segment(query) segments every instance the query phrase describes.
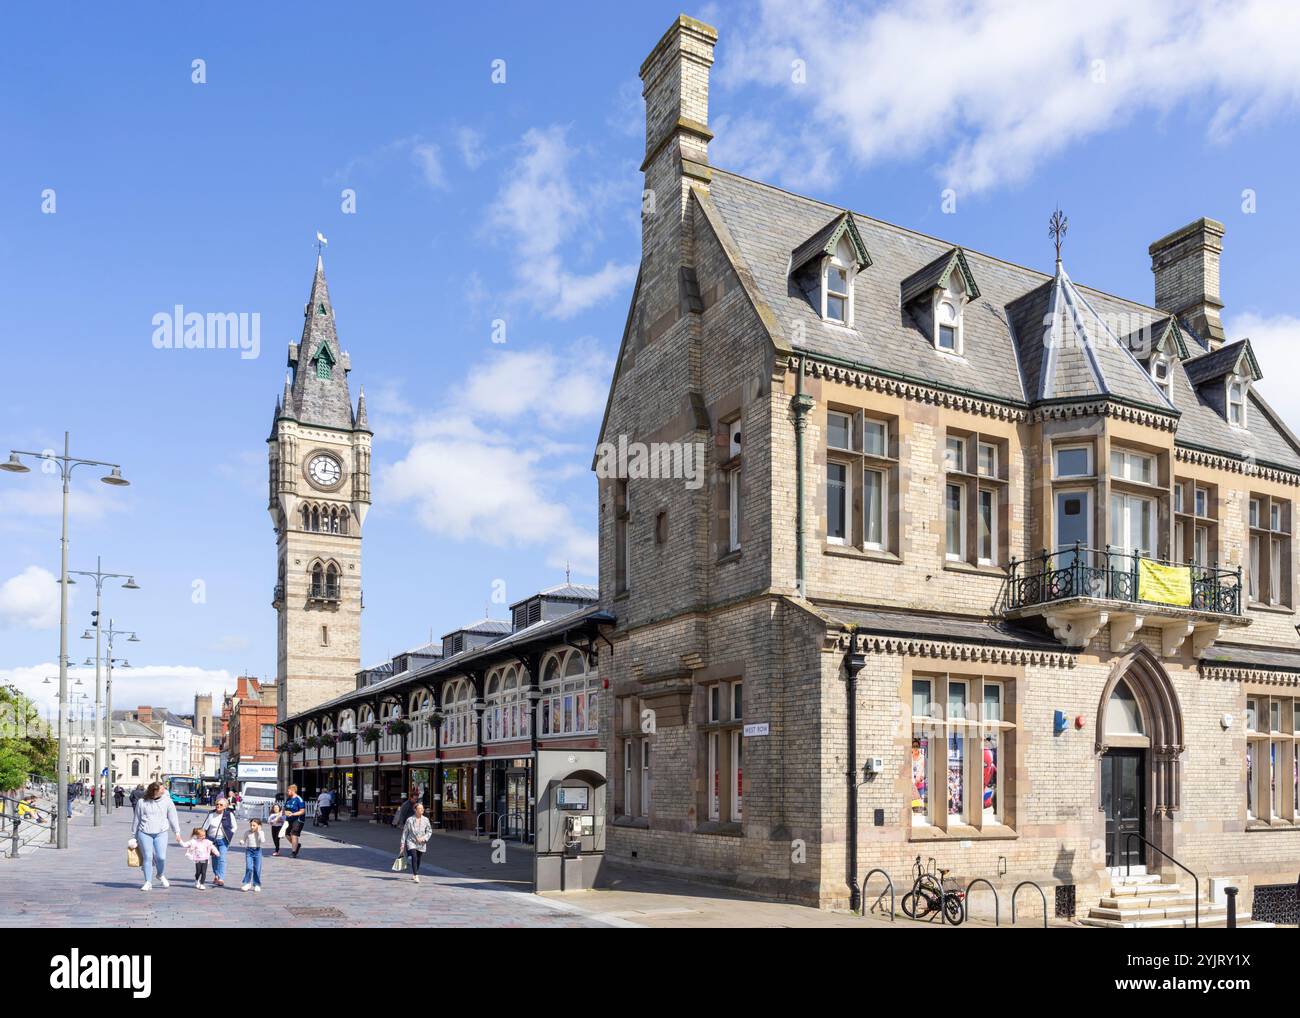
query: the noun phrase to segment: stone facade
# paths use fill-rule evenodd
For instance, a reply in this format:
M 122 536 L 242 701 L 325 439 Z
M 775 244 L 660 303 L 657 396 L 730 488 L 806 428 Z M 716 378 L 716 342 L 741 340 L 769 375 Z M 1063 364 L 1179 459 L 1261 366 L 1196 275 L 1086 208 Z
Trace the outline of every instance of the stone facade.
M 318 259 L 300 342 L 289 346 L 290 373 L 276 408 L 268 449 L 270 499 L 268 507 L 277 537 L 277 579 L 272 602 L 277 611 L 277 688 L 279 720 L 351 690 L 360 662 L 361 566 L 362 527 L 370 502 L 370 440 L 363 391 L 354 412 L 346 383 L 351 361 L 339 346 L 323 265 Z
M 1157 283 L 1154 309 L 1075 286 L 1059 263 L 1054 277 L 965 252 L 983 295 L 965 294 L 965 350 L 941 352 L 929 318 L 909 315 L 898 288 L 947 245 L 730 175 L 708 164 L 708 74 L 717 32 L 685 16 L 671 27 L 642 67 L 647 116 L 642 262 L 600 437 L 602 442 L 705 447 L 705 480 L 600 475 L 600 603 L 619 619 L 599 666 L 609 683 L 601 731 L 611 778 L 610 856 L 622 863 L 741 885 L 772 896 L 830 907 L 851 903 L 867 870 L 882 867 L 904 891 L 915 856 L 935 858 L 963 882 L 985 876 L 1006 890 L 1022 879 L 1075 888 L 1081 910 L 1126 849 L 1120 819 L 1109 829 L 1103 778 L 1126 752 L 1141 754 L 1138 833 L 1203 876 L 1229 874 L 1254 883 L 1293 881 L 1300 852 L 1300 799 L 1295 788 L 1300 696 L 1292 510 L 1300 488 L 1300 447 L 1253 392 L 1247 421 L 1233 423 L 1215 394 L 1246 377 L 1240 360 L 1216 375 L 1207 360 L 1227 352 L 1218 322 L 1219 225 L 1203 220 L 1151 246 Z M 860 263 L 847 326 L 821 322 L 791 254 L 844 234 L 859 229 L 872 256 Z M 1077 490 L 1101 570 L 1068 569 L 1040 550 L 1073 546 L 1059 498 Z M 1182 605 L 1138 596 L 1139 558 L 1205 584 Z M 846 449 L 831 440 L 831 416 L 879 425 L 885 447 Z M 833 533 L 829 466 L 852 466 L 848 533 Z M 865 534 L 863 468 L 883 478 L 881 534 Z M 1106 712 L 1130 690 L 1142 731 L 1121 733 Z M 1087 449 L 1088 469 L 1070 481 L 1055 458 L 1064 449 Z M 1122 350 L 1112 341 L 1135 322 L 1155 347 Z M 1278 728 L 1247 733 L 1247 718 L 1276 705 Z M 1147 522 L 1128 556 L 1128 525 L 1129 513 Z M 987 491 L 994 537 L 987 553 L 981 514 Z M 1126 476 L 1123 456 L 1137 457 L 1151 476 Z M 1168 354 L 1169 389 L 1156 384 L 1156 362 Z M 914 714 L 919 689 L 940 713 Z M 1031 326 L 1054 320 L 1039 350 Z M 1173 872 L 1154 852 L 1141 852 L 1152 869 Z

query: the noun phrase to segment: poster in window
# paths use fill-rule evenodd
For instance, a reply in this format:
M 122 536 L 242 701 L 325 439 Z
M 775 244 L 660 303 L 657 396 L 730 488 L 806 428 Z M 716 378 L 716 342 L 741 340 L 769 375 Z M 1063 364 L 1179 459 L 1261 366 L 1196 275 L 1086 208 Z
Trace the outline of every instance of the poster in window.
M 928 768 L 929 736 L 922 734 L 912 738 L 912 748 L 911 769 L 914 792 L 912 803 L 912 812 L 915 818 L 922 821 L 928 816 L 928 783 L 927 778 Z
M 576 695 L 575 722 L 575 726 L 574 730 L 580 732 L 586 730 L 585 707 L 585 696 L 582 692 Z
M 963 773 L 964 737 L 955 733 L 948 737 L 948 778 L 947 782 L 948 812 L 949 817 L 960 817 L 964 816 Z
M 997 763 L 998 743 L 997 736 L 993 734 L 988 734 L 985 739 L 983 754 L 983 812 L 989 816 L 998 816 L 997 787 Z
M 443 775 L 443 799 L 445 808 L 460 809 L 463 805 L 461 791 L 462 768 L 444 768 Z

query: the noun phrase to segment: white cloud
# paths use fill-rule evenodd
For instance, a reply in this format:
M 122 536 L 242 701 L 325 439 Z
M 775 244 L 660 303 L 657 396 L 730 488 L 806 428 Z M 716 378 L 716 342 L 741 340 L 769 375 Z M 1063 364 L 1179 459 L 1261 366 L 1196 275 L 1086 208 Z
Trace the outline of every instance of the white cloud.
M 131 709 L 144 705 L 163 707 L 177 713 L 193 713 L 195 694 L 212 694 L 215 708 L 220 708 L 222 692 L 235 690 L 235 679 L 230 672 L 185 665 L 150 665 L 130 668 L 115 668 L 113 672 L 113 710 Z M 37 704 L 43 717 L 57 717 L 57 663 L 48 662 L 37 665 L 0 669 L 0 685 L 12 684 Z M 93 699 L 95 686 L 94 668 L 74 667 L 69 669 L 69 684 L 80 678 L 83 684 L 76 690 L 87 691 Z M 49 685 L 43 682 L 47 676 L 55 679 Z
M 1257 388 L 1266 401 L 1281 417 L 1284 423 L 1294 431 L 1300 428 L 1300 387 L 1295 386 L 1289 370 L 1300 358 L 1300 317 L 1285 314 L 1263 315 L 1251 311 L 1229 316 L 1225 322 L 1225 330 L 1230 341 L 1249 338 L 1264 375 Z
M 441 189 L 446 187 L 446 181 L 442 166 L 440 149 L 437 145 L 426 142 L 417 142 L 411 146 L 411 157 L 413 162 L 419 170 L 423 180 L 431 189 Z
M 599 237 L 599 212 L 607 199 L 607 188 L 599 183 L 583 182 L 580 193 L 571 178 L 571 163 L 576 152 L 569 144 L 565 127 L 556 126 L 528 130 L 522 138 L 522 153 L 505 176 L 505 181 L 488 212 L 491 228 L 515 245 L 514 258 L 516 285 L 513 296 L 525 300 L 547 317 L 567 319 L 628 288 L 635 277 L 636 266 L 607 260 L 602 266 L 586 273 L 569 271 L 579 252 L 561 249 L 575 240 L 591 246 Z
M 772 116 L 781 144 L 750 156 L 778 180 L 795 186 L 812 150 L 840 148 L 859 164 L 934 156 L 940 182 L 969 192 L 1014 184 L 1052 157 L 1143 112 L 1164 113 L 1194 101 L 1210 104 L 1205 136 L 1213 144 L 1300 101 L 1300 64 L 1293 51 L 1300 32 L 1300 6 L 1289 0 L 1182 0 L 1158 4 L 1095 0 L 1084 9 L 1071 0 L 998 0 L 988 3 L 918 0 L 867 7 L 819 0 L 767 0 L 756 19 L 723 38 L 715 77 L 722 86 L 756 85 L 782 89 L 809 123 L 797 140 L 788 133 L 789 111 L 779 106 Z M 804 61 L 806 83 L 793 81 L 795 60 Z M 727 144 L 720 130 L 716 148 L 725 153 Z
M 462 127 L 456 131 L 456 143 L 462 159 L 466 166 L 470 169 L 477 169 L 487 158 L 483 148 L 484 135 L 474 128 Z
M 457 394 L 449 408 L 425 417 L 411 412 L 402 419 L 399 432 L 411 442 L 406 455 L 379 474 L 383 500 L 412 503 L 418 522 L 432 533 L 458 541 L 480 541 L 493 546 L 542 548 L 548 565 L 594 576 L 598 566 L 595 534 L 563 497 L 564 489 L 587 471 L 590 445 L 566 439 L 573 425 L 598 419 L 603 410 L 611 363 L 590 341 L 578 341 L 560 353 L 547 348 L 499 351 L 473 367 L 465 381 L 449 390 Z M 410 409 L 398 395 L 393 404 Z
M 0 628 L 48 629 L 58 625 L 60 610 L 60 587 L 56 576 L 45 569 L 34 565 L 28 567 L 21 573 L 0 584 Z

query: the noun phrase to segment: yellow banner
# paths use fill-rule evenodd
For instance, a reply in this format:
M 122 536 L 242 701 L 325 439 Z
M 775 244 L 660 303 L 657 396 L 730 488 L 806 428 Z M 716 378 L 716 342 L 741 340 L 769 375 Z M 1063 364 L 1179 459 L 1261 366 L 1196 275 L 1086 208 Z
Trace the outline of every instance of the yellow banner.
M 1164 565 L 1142 557 L 1138 564 L 1138 599 L 1144 601 L 1187 607 L 1191 606 L 1191 571 L 1189 567 L 1179 567 Z

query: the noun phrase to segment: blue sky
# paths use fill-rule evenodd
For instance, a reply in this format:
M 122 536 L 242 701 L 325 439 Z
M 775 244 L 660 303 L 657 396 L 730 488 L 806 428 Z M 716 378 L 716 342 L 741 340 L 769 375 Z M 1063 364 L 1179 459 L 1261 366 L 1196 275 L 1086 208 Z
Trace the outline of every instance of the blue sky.
M 512 601 L 564 577 L 594 581 L 595 489 L 589 463 L 639 254 L 640 161 L 644 147 L 638 66 L 681 5 L 566 5 L 562 17 L 532 4 L 318 4 L 304 18 L 295 4 L 133 5 L 131 17 L 98 4 L 10 10 L 0 74 L 0 342 L 6 366 L 0 449 L 57 447 L 70 429 L 75 455 L 121 462 L 133 486 L 117 492 L 78 471 L 72 517 L 72 566 L 135 573 L 140 592 L 110 588 L 106 611 L 143 637 L 116 683 L 116 702 L 186 705 L 195 689 L 221 691 L 238 672 L 274 676 L 274 539 L 266 509 L 266 435 L 310 283 L 317 229 L 330 238 L 325 260 L 342 343 L 352 356 L 352 389 L 365 385 L 374 435 L 375 504 L 365 524 L 363 658 L 368 664 L 483 615 L 498 579 Z M 1264 362 L 1263 392 L 1300 424 L 1300 400 L 1276 382 L 1294 368 L 1300 333 L 1286 258 L 1300 224 L 1295 167 L 1300 24 L 1286 3 L 1171 2 L 1164 17 L 1099 0 L 1081 25 L 1074 5 L 1008 0 L 984 5 L 707 4 L 688 10 L 721 32 L 711 94 L 714 163 L 1018 262 L 1050 269 L 1047 217 L 1058 202 L 1071 218 L 1065 260 L 1075 280 L 1140 300 L 1152 298 L 1148 243 L 1202 214 L 1226 223 L 1222 289 L 1230 337 L 1252 336 Z M 54 477 L 0 475 L 0 676 L 33 691 L 57 654 L 58 486 Z M 153 348 L 151 318 L 180 304 L 187 310 L 260 314 L 260 354 Z M 73 637 L 88 620 L 90 588 L 74 588 Z M 356 192 L 355 214 L 341 210 L 344 188 Z M 492 343 L 493 320 L 505 321 L 506 343 Z M 956 213 L 941 211 L 945 188 L 956 197 Z

